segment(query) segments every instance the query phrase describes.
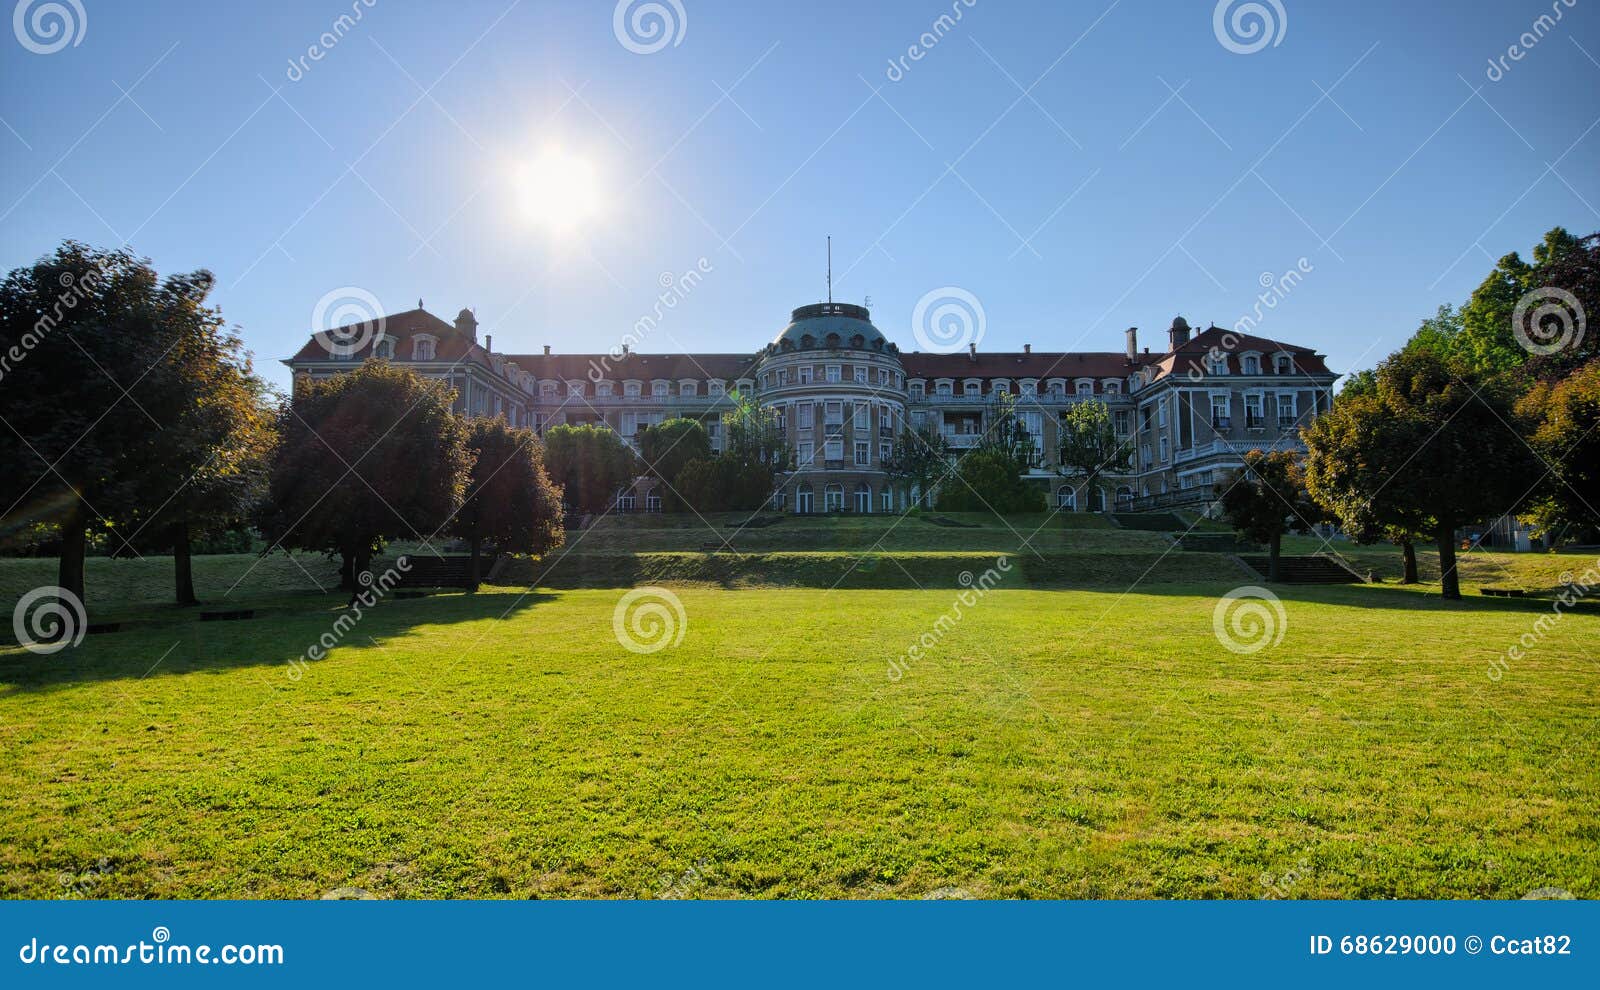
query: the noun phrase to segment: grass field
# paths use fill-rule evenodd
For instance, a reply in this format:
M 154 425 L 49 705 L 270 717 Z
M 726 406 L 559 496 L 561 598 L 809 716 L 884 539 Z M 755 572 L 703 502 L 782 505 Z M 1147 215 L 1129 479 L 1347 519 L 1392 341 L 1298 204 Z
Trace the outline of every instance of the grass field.
M 0 646 L 0 895 L 49 897 L 314 897 L 347 886 L 385 897 L 928 897 L 1520 897 L 1545 887 L 1600 897 L 1599 612 L 1574 611 L 1552 622 L 1549 602 L 1478 599 L 1446 604 L 1424 586 L 1280 587 L 1282 640 L 1250 656 L 1224 650 L 1212 628 L 1217 597 L 1246 581 L 1212 555 L 1170 553 L 1131 593 L 1117 571 L 1094 579 L 1091 562 L 1121 553 L 1142 562 L 1158 535 L 1063 524 L 1052 566 L 1079 567 L 1090 577 L 1037 583 L 995 521 L 977 531 L 905 521 L 870 573 L 909 570 L 921 587 L 805 587 L 822 572 L 798 571 L 786 587 L 724 586 L 692 568 L 708 529 L 622 521 L 589 535 L 633 533 L 654 556 L 680 560 L 690 579 L 667 582 L 683 606 L 682 640 L 650 655 L 624 650 L 612 626 L 620 587 L 508 587 L 384 603 L 361 618 L 325 660 L 300 660 L 341 614 L 342 597 L 314 590 L 334 569 L 320 558 L 201 558 L 196 582 L 211 601 L 252 566 L 229 599 L 261 607 L 257 620 L 208 624 L 167 605 L 167 561 L 90 562 L 91 608 L 138 621 L 49 658 Z M 751 544 L 754 556 L 861 560 L 846 520 L 789 521 L 754 534 L 813 541 L 809 552 Z M 989 567 L 998 551 L 1015 551 L 1016 568 L 952 621 L 959 571 Z M 1472 554 L 1469 566 L 1512 570 L 1534 583 L 1591 558 Z M 48 561 L 0 561 L 0 603 L 53 578 Z M 1523 658 L 1494 666 L 1545 617 Z M 928 634 L 936 640 L 917 661 L 904 652 Z M 617 542 L 588 555 L 628 558 Z

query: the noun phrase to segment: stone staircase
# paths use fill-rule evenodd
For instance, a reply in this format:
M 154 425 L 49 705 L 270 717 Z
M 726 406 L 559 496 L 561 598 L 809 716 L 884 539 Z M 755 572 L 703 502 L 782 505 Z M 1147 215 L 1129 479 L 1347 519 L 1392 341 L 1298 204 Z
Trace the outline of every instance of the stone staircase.
M 1280 582 L 1292 584 L 1346 584 L 1362 582 L 1362 578 L 1353 573 L 1340 563 L 1325 555 L 1282 555 L 1280 559 Z M 1242 555 L 1239 559 L 1265 579 L 1269 571 L 1269 557 L 1264 554 Z
M 1179 550 L 1195 552 L 1242 554 L 1260 554 L 1264 548 L 1259 545 L 1243 540 L 1233 533 L 1192 531 L 1182 535 L 1179 540 Z
M 1111 514 L 1114 521 L 1123 529 L 1162 532 L 1180 532 L 1187 528 L 1186 524 L 1175 514 L 1168 512 L 1116 512 Z

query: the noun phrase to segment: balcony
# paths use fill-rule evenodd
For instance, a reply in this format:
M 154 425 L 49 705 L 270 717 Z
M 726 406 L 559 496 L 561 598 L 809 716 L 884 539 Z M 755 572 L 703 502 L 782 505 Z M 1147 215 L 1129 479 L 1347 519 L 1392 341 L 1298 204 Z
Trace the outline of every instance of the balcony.
M 983 436 L 981 433 L 965 433 L 941 432 L 941 436 L 952 449 L 971 449 L 977 447 Z

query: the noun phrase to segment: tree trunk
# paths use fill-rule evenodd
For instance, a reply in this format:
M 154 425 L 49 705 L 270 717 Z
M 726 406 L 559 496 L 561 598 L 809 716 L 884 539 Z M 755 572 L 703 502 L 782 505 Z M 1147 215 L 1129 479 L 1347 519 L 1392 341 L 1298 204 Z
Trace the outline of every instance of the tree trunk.
M 481 538 L 475 531 L 470 540 L 471 553 L 470 564 L 470 581 L 472 590 L 476 590 L 480 583 L 480 566 Z
M 367 545 L 355 550 L 351 568 L 352 572 L 351 599 L 351 604 L 371 586 L 372 579 L 370 574 L 371 550 Z
M 85 585 L 85 558 L 87 538 L 87 517 L 86 506 L 75 497 L 66 518 L 61 525 L 61 542 L 58 567 L 58 586 L 75 597 L 80 603 L 84 603 Z
M 1269 544 L 1269 557 L 1268 580 L 1275 583 L 1280 581 L 1281 573 L 1281 533 L 1274 533 Z
M 1436 535 L 1440 560 L 1441 578 L 1441 596 L 1449 600 L 1461 600 L 1459 577 L 1456 567 L 1456 549 L 1454 543 L 1455 527 L 1448 521 L 1440 521 L 1437 526 Z
M 1402 584 L 1417 584 L 1419 580 L 1414 542 L 1410 538 L 1402 539 L 1401 546 L 1403 553 L 1403 573 Z
M 170 527 L 173 550 L 175 574 L 175 594 L 177 603 L 181 606 L 199 605 L 193 584 L 189 525 L 186 518 L 181 518 Z
M 339 589 L 347 591 L 353 590 L 355 586 L 354 563 L 354 554 L 349 551 L 341 551 L 341 559 Z

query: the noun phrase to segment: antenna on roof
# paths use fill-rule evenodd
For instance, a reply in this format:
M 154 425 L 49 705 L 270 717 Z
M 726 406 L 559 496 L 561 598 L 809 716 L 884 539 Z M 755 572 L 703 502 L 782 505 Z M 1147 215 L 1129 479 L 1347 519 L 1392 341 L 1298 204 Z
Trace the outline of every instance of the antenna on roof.
M 827 281 L 828 297 L 827 301 L 832 304 L 831 283 L 831 234 L 827 238 Z

